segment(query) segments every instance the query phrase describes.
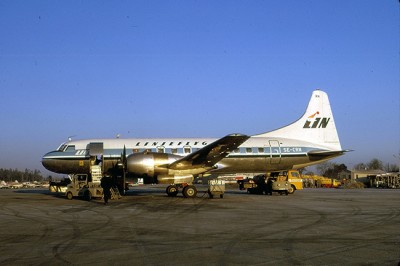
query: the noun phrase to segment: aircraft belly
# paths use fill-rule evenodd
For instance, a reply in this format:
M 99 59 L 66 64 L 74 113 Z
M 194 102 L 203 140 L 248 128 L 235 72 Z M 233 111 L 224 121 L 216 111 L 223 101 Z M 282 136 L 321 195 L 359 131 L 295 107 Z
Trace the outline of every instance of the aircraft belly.
M 223 166 L 219 169 L 213 171 L 213 173 L 222 174 L 248 172 L 261 172 L 287 170 L 299 165 L 309 164 L 310 162 L 309 158 L 304 155 L 299 155 L 301 156 L 282 157 L 279 163 L 271 163 L 270 157 L 250 158 L 225 158 L 219 163 Z

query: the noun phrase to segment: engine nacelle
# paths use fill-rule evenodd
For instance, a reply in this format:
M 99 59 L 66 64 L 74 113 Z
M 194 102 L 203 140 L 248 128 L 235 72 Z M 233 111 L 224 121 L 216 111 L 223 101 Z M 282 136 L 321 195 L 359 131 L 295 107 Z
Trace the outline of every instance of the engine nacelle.
M 168 175 L 168 170 L 165 166 L 183 157 L 171 154 L 161 153 L 155 153 L 149 152 L 151 153 L 138 153 L 132 154 L 127 157 L 127 171 L 132 174 L 141 176 L 145 175 L 150 177 L 154 177 L 160 175 Z

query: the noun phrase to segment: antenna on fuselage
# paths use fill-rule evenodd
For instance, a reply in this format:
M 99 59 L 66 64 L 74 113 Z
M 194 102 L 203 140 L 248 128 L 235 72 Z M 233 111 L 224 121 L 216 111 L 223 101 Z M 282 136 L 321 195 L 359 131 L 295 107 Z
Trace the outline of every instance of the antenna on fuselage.
M 73 140 L 71 139 L 77 136 L 75 135 L 71 136 L 69 136 L 68 139 L 69 142 Z

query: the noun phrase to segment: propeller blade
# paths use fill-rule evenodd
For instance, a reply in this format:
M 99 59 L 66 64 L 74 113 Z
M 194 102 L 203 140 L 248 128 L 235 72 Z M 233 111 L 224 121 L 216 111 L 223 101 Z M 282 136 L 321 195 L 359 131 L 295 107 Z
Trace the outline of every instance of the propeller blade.
M 124 144 L 123 154 L 122 152 L 121 158 L 122 156 L 121 160 L 123 165 L 124 171 L 124 173 L 127 168 L 127 164 L 126 153 L 126 148 Z

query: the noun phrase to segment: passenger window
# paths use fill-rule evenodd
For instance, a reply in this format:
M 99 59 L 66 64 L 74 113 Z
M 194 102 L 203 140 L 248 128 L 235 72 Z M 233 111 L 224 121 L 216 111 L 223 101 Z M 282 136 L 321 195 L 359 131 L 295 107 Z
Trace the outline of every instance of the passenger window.
M 191 148 L 189 147 L 184 147 L 184 153 L 190 153 L 191 152 Z
M 258 148 L 258 153 L 264 153 L 264 148 Z
M 165 148 L 161 146 L 159 147 L 157 147 L 157 153 L 164 153 L 165 152 Z
M 246 153 L 252 153 L 252 148 L 246 148 Z
M 173 153 L 173 154 L 178 152 L 177 148 L 171 148 L 171 153 Z

